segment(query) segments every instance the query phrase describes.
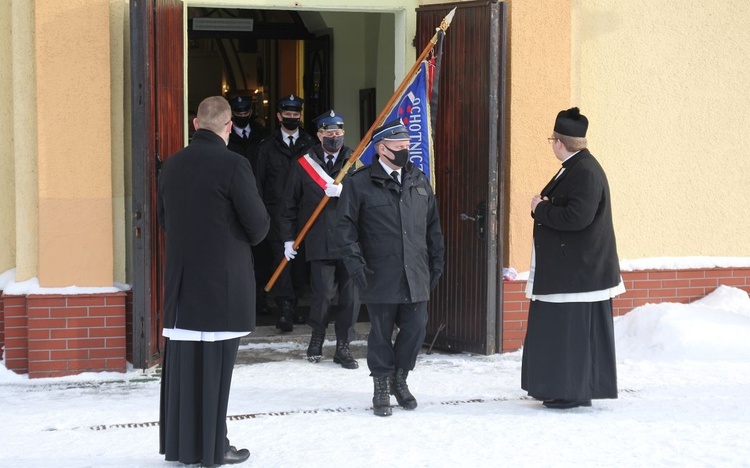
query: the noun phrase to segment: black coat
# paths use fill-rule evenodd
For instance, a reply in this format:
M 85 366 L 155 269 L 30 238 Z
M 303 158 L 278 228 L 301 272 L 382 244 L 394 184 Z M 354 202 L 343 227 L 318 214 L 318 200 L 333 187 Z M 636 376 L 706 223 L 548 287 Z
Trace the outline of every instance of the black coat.
M 343 192 L 337 206 L 337 242 L 348 272 L 352 274 L 365 266 L 374 272 L 367 275 L 368 286 L 361 294 L 362 303 L 401 303 L 429 301 L 431 278 L 436 279 L 442 274 L 444 263 L 444 244 L 435 197 L 429 182 L 423 172 L 410 163 L 403 168 L 401 187 L 395 182 L 376 159 L 370 166 L 365 166 L 344 180 Z
M 243 138 L 236 133 L 233 128 L 229 138 L 228 148 L 233 151 L 246 157 L 250 163 L 254 173 L 257 173 L 257 169 L 258 147 L 261 141 L 269 135 L 267 130 L 262 126 L 255 122 L 251 121 L 250 126 L 251 131 L 248 138 Z
M 585 292 L 604 290 L 617 286 L 621 279 L 612 216 L 610 192 L 606 175 L 598 162 L 588 150 L 584 149 L 563 163 L 565 170 L 557 180 L 551 180 L 540 194 L 550 200 L 540 202 L 535 209 L 534 241 L 536 260 L 533 288 L 534 295 Z
M 189 146 L 179 151 L 165 161 L 160 174 L 158 188 L 158 214 L 160 224 L 166 233 L 166 260 L 164 290 L 164 327 L 206 331 L 252 331 L 255 327 L 255 282 L 251 246 L 261 241 L 268 231 L 270 220 L 258 194 L 250 164 L 245 158 L 229 150 L 219 136 L 207 130 L 197 130 Z
M 309 175 L 299 162 L 299 158 L 290 169 L 282 203 L 280 210 L 279 223 L 282 240 L 286 241 L 296 239 L 298 233 L 309 219 L 325 194 L 324 190 Z M 327 260 L 339 258 L 334 236 L 336 225 L 335 217 L 338 198 L 333 196 L 327 203 L 324 209 L 309 230 L 304 239 L 306 260 Z M 340 150 L 332 171 L 328 175 L 335 179 L 353 151 L 344 145 Z M 327 172 L 326 165 L 324 161 L 325 153 L 319 143 L 308 154 Z
M 281 129 L 277 129 L 273 134 L 261 142 L 258 149 L 258 163 L 256 177 L 258 190 L 272 220 L 272 224 L 268 236 L 269 240 L 289 240 L 280 238 L 278 220 L 280 206 L 292 162 L 309 151 L 311 147 L 315 145 L 315 139 L 300 128 L 298 137 L 292 149 L 283 138 Z

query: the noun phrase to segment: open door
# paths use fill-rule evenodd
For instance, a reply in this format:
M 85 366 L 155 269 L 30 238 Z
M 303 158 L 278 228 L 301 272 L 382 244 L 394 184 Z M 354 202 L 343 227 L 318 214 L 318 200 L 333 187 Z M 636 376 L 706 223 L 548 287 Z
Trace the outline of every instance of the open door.
M 128 347 L 132 342 L 132 355 L 129 349 L 128 356 L 135 367 L 148 367 L 159 361 L 163 347 L 161 335 L 163 302 L 162 279 L 164 263 L 163 234 L 159 229 L 156 208 L 156 190 L 160 163 L 167 157 L 184 146 L 183 122 L 184 118 L 183 41 L 183 6 L 181 0 L 150 0 L 130 3 L 131 37 L 133 188 L 133 314 L 128 335 Z
M 325 34 L 312 39 L 306 39 L 304 44 L 305 64 L 303 84 L 305 93 L 304 100 L 306 131 L 313 136 L 317 134 L 317 128 L 313 120 L 331 108 L 332 71 L 331 54 L 331 35 Z
M 425 6 L 417 9 L 417 51 L 423 49 L 444 16 L 455 6 L 457 11 L 445 38 L 439 80 L 439 93 L 434 144 L 435 158 L 434 175 L 441 222 L 446 244 L 446 264 L 443 278 L 431 297 L 426 343 L 440 349 L 483 354 L 493 354 L 499 349 L 502 299 L 502 197 L 504 180 L 505 38 L 505 5 L 496 1 L 475 1 Z

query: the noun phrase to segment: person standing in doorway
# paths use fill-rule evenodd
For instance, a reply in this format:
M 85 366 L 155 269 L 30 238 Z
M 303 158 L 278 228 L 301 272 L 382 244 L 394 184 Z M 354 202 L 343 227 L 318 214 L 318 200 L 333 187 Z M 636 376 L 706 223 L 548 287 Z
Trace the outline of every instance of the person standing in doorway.
M 158 184 L 157 210 L 159 222 L 166 235 L 166 259 L 164 289 L 164 322 L 163 335 L 166 339 L 162 372 L 160 408 L 160 452 L 168 460 L 188 464 L 201 463 L 205 466 L 240 463 L 249 458 L 249 450 L 232 447 L 227 437 L 226 415 L 233 368 L 241 338 L 255 329 L 255 284 L 251 246 L 263 240 L 269 228 L 270 219 L 257 192 L 250 162 L 226 148 L 231 130 L 231 113 L 229 103 L 222 96 L 208 97 L 199 105 L 194 123 L 197 129 L 189 146 L 171 156 L 164 162 Z
M 315 363 L 320 362 L 328 324 L 331 302 L 338 290 L 339 295 L 338 310 L 335 323 L 336 347 L 333 361 L 348 369 L 358 369 L 358 362 L 350 355 L 349 344 L 354 334 L 353 327 L 357 320 L 360 306 L 358 289 L 354 286 L 337 252 L 334 236 L 336 207 L 343 185 L 332 183 L 353 151 L 344 145 L 344 119 L 331 110 L 316 119 L 320 144 L 313 147 L 309 153 L 300 158 L 291 167 L 280 211 L 280 228 L 287 260 L 292 261 L 297 254 L 292 245 L 300 230 L 314 212 L 324 195 L 331 197 L 324 209 L 305 237 L 306 257 L 310 264 L 312 299 L 308 324 L 312 330 L 307 353 L 308 361 Z
M 252 97 L 245 95 L 233 96 L 229 101 L 232 111 L 232 131 L 229 138 L 228 148 L 248 159 L 255 175 L 257 169 L 258 147 L 261 141 L 268 136 L 268 131 L 254 120 L 255 112 Z M 263 287 L 270 277 L 272 258 L 268 242 L 265 239 L 253 247 L 253 251 L 256 285 L 256 314 L 270 314 L 267 304 L 266 293 Z
M 274 269 L 284 258 L 285 244 L 279 230 L 279 217 L 280 207 L 291 165 L 301 156 L 307 153 L 315 143 L 314 138 L 304 131 L 300 125 L 303 99 L 293 95 L 280 98 L 277 105 L 277 118 L 280 125 L 278 129 L 261 143 L 258 152 L 258 170 L 256 175 L 259 191 L 273 222 L 267 238 L 270 247 Z M 306 284 L 306 267 L 304 257 L 304 249 L 300 249 L 299 254 L 279 276 L 273 288 L 276 303 L 278 307 L 276 327 L 283 332 L 292 332 L 294 322 L 304 323 L 304 316 L 295 309 L 297 300 L 303 295 Z
M 261 141 L 268 136 L 268 131 L 262 126 L 255 122 L 254 117 L 253 99 L 249 96 L 236 96 L 228 100 L 232 109 L 232 131 L 229 139 L 228 148 L 248 159 L 254 172 L 257 173 L 257 157 L 258 147 Z
M 610 191 L 606 175 L 598 162 L 587 148 L 588 119 L 575 107 L 558 113 L 550 140 L 553 152 L 563 166 L 556 176 L 530 201 L 534 226 L 531 268 L 526 293 L 530 300 L 529 316 L 522 361 L 522 388 L 548 408 L 561 409 L 591 406 L 591 399 L 617 398 L 617 383 L 612 308 L 612 298 L 625 291 L 620 273 L 612 215 Z
M 390 394 L 394 394 L 400 406 L 411 411 L 418 405 L 407 384 L 408 373 L 414 369 L 418 353 L 426 334 L 427 306 L 431 291 L 436 285 L 443 271 L 445 251 L 435 196 L 425 174 L 409 161 L 409 134 L 400 119 L 388 122 L 373 132 L 372 143 L 378 154 L 370 165 L 363 167 L 346 180 L 337 208 L 337 240 L 347 271 L 360 291 L 362 302 L 366 304 L 372 326 L 368 338 L 367 363 L 374 382 L 373 413 L 379 416 L 391 416 Z M 399 328 L 396 340 L 392 341 L 394 326 Z

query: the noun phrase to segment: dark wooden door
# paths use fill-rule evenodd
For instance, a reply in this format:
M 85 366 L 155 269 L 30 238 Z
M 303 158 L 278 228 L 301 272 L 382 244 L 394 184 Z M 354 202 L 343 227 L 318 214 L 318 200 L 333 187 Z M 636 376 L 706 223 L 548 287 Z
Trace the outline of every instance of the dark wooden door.
M 332 74 L 331 39 L 330 35 L 326 34 L 312 39 L 306 39 L 304 44 L 305 66 L 303 83 L 305 95 L 304 100 L 306 130 L 313 136 L 318 132 L 313 120 L 325 112 L 331 109 Z
M 446 244 L 446 265 L 444 275 L 431 298 L 426 343 L 441 349 L 492 355 L 499 350 L 502 276 L 502 252 L 501 205 L 503 189 L 505 49 L 505 5 L 494 0 L 425 6 L 417 9 L 417 50 L 421 51 L 433 35 L 442 18 L 455 6 L 457 10 L 444 41 L 442 63 L 439 75 L 439 94 L 434 142 L 435 160 L 434 174 L 441 222 Z
M 129 341 L 132 345 L 132 361 L 135 367 L 148 367 L 159 360 L 163 349 L 161 336 L 163 301 L 164 239 L 158 225 L 156 206 L 156 191 L 159 166 L 164 159 L 184 146 L 183 7 L 181 0 L 131 1 L 131 57 L 132 83 L 133 212 L 133 299 L 132 336 Z

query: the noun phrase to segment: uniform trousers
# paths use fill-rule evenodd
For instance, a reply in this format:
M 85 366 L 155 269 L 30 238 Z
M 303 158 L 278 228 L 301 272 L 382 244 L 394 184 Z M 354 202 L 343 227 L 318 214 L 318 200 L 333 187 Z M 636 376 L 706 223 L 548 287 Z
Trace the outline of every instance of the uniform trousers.
M 227 436 L 226 416 L 233 369 L 240 342 L 240 338 L 213 342 L 191 341 L 175 341 L 167 338 L 162 370 L 160 408 L 160 453 L 165 455 L 166 461 L 178 461 L 185 464 L 201 463 L 205 465 L 221 464 L 230 446 Z
M 273 293 L 277 304 L 281 301 L 292 301 L 296 304 L 296 300 L 303 296 L 306 288 L 306 264 L 303 244 L 297 251 L 297 255 L 282 271 L 273 287 Z M 270 249 L 273 262 L 271 273 L 272 274 L 284 257 L 284 241 L 273 239 L 268 239 Z
M 535 300 L 530 303 L 526 336 L 523 349 L 522 364 L 522 388 L 531 396 L 541 400 L 557 399 L 572 400 L 585 400 L 609 398 L 617 398 L 616 360 L 611 299 L 597 302 L 551 303 Z
M 371 327 L 368 339 L 367 358 L 368 367 L 373 377 L 381 377 L 393 375 L 397 367 L 409 371 L 414 369 L 417 356 L 426 336 L 427 312 L 427 302 L 392 304 L 367 304 Z M 400 328 L 395 340 L 391 340 L 395 324 Z
M 357 320 L 359 313 L 360 305 L 358 288 L 354 284 L 341 260 L 314 260 L 310 262 L 312 298 L 308 323 L 314 332 L 325 333 L 329 320 L 329 313 L 331 306 L 331 300 L 339 290 L 338 310 L 335 323 L 335 334 L 338 341 L 350 342 L 354 334 L 353 325 Z

